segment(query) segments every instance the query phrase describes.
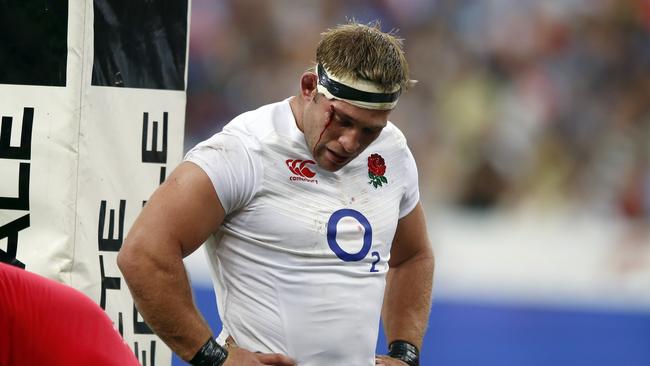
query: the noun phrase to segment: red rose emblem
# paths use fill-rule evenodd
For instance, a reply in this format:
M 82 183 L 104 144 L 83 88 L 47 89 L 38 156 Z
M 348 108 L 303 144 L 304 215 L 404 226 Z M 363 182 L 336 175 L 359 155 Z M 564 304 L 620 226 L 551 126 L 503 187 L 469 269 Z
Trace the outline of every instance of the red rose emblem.
M 375 153 L 368 157 L 368 164 L 369 172 L 370 172 L 377 176 L 383 176 L 385 173 L 386 168 L 384 159 L 380 155 Z
M 388 183 L 387 179 L 384 175 L 386 171 L 386 167 L 385 162 L 382 156 L 376 153 L 374 153 L 368 157 L 368 175 L 370 179 L 369 185 L 372 184 L 376 188 L 383 185 Z

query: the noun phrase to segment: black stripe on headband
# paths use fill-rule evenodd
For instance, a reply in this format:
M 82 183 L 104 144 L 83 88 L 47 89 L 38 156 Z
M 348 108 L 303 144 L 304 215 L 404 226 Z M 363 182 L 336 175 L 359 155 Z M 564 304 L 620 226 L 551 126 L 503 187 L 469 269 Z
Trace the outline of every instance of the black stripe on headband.
M 323 66 L 319 63 L 318 66 L 318 71 L 319 83 L 323 86 L 334 96 L 343 99 L 360 101 L 372 103 L 391 103 L 396 101 L 399 97 L 401 93 L 401 89 L 393 93 L 373 93 L 360 90 L 353 88 L 329 78 Z

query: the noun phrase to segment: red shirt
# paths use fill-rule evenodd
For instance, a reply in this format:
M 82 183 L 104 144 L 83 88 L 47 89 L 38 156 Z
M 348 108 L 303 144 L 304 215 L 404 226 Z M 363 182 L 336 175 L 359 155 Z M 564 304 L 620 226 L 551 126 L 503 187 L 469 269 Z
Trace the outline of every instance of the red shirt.
M 84 294 L 68 286 L 12 266 L 0 262 L 0 366 L 55 365 L 131 366 L 140 365 L 135 356 L 114 327 L 110 319 L 100 307 Z

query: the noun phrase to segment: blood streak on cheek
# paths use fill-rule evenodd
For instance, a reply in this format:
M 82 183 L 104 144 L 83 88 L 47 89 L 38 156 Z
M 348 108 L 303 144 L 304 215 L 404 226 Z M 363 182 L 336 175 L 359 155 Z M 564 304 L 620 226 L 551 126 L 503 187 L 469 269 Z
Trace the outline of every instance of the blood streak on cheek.
M 315 152 L 316 148 L 321 140 L 324 133 L 330 125 L 333 119 L 332 116 L 333 116 L 334 108 L 334 107 L 330 105 L 330 111 L 328 120 L 326 124 L 321 132 L 317 141 L 314 145 L 312 153 L 312 157 L 313 155 L 315 158 Z

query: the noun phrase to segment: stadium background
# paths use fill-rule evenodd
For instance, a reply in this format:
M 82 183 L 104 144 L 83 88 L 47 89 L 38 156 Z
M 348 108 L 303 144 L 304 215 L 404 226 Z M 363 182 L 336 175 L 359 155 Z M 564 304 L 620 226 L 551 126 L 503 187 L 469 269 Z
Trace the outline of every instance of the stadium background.
M 384 30 L 396 29 L 403 39 L 416 87 L 404 95 L 390 119 L 403 128 L 419 166 L 421 195 L 428 215 L 431 239 L 438 257 L 432 313 L 423 351 L 424 365 L 650 365 L 650 228 L 650 0 L 571 0 L 547 2 L 528 0 L 444 0 L 316 1 L 192 0 L 185 150 L 221 129 L 228 120 L 242 112 L 297 93 L 298 77 L 313 60 L 320 31 L 351 18 L 364 22 L 379 19 Z M 205 261 L 199 251 L 187 260 L 198 304 L 216 333 L 220 330 Z M 386 349 L 380 336 L 379 353 Z

